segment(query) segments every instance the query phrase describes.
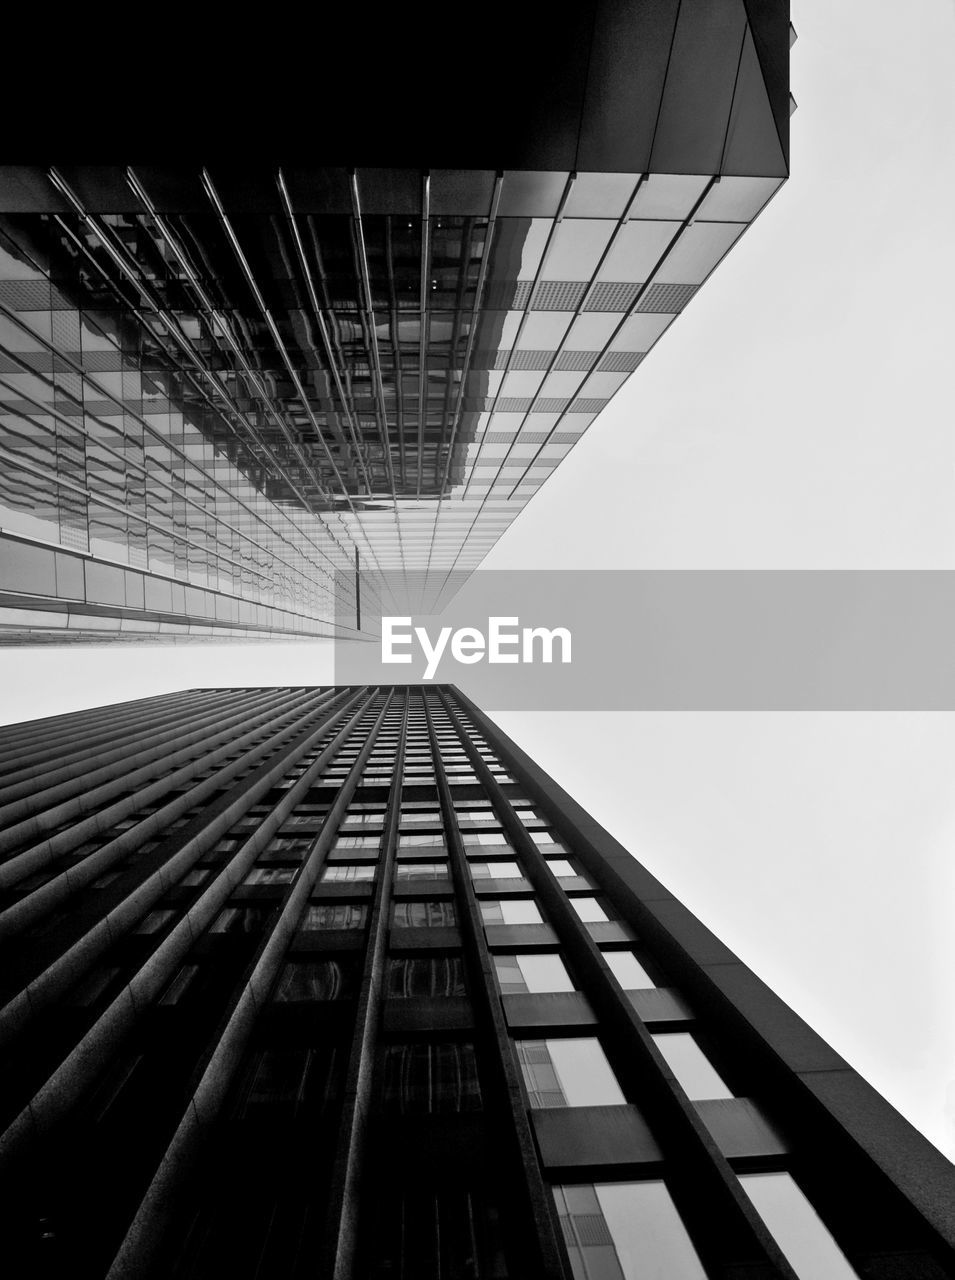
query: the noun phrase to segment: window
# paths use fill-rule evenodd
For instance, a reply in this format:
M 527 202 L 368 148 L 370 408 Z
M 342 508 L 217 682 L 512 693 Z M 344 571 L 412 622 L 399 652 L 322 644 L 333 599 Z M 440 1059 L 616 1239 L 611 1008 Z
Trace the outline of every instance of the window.
M 473 1045 L 465 1042 L 398 1043 L 387 1047 L 384 1056 L 382 1106 L 385 1111 L 405 1114 L 419 1112 L 457 1112 L 480 1109 L 481 1097 Z
M 653 1181 L 554 1186 L 554 1195 L 574 1275 L 582 1280 L 706 1280 L 705 1272 L 663 1181 Z
M 456 915 L 453 901 L 423 900 L 421 901 L 402 901 L 394 904 L 393 923 L 394 927 L 450 927 L 456 925 Z
M 300 925 L 300 930 L 351 929 L 362 928 L 365 922 L 367 909 L 365 904 L 349 903 L 321 903 L 319 904 L 310 904 L 306 909 Z
M 368 1266 L 359 1273 L 380 1280 L 390 1276 L 398 1280 L 502 1280 L 518 1274 L 505 1259 L 498 1210 L 481 1189 L 467 1189 L 457 1185 L 425 1186 L 401 1184 L 396 1187 L 392 1180 L 374 1192 L 375 1226 L 363 1232 L 373 1254 Z
M 624 990 L 629 990 L 653 988 L 655 985 L 631 951 L 607 951 L 602 953 L 605 961 L 619 983 Z
M 605 922 L 609 919 L 598 901 L 592 897 L 571 897 L 569 900 L 578 917 L 584 922 Z
M 486 925 L 503 924 L 507 925 L 538 924 L 543 922 L 538 907 L 534 901 L 527 899 L 481 899 L 479 905 L 483 921 Z
M 729 1098 L 733 1096 L 689 1032 L 653 1034 L 653 1039 L 679 1083 L 691 1100 Z
M 850 1265 L 809 1201 L 787 1172 L 740 1175 L 740 1183 L 800 1280 L 856 1280 L 857 1273 Z
M 518 955 L 494 955 L 493 959 L 502 993 L 543 993 L 574 991 L 573 983 L 560 956 L 555 954 L 522 954 Z
M 422 847 L 440 847 L 445 845 L 445 838 L 443 832 L 434 832 L 432 833 L 422 833 L 400 834 L 398 838 L 398 850 Z
M 476 880 L 489 878 L 493 879 L 520 878 L 522 874 L 521 869 L 515 861 L 502 861 L 496 862 L 470 862 L 469 865 L 472 878 Z
M 531 1108 L 624 1104 L 625 1100 L 598 1040 L 592 1036 L 561 1039 L 516 1041 L 518 1054 Z
M 429 957 L 391 958 L 388 963 L 386 995 L 391 998 L 424 997 L 451 997 L 466 995 L 462 960 L 459 956 Z
M 185 964 L 179 970 L 160 998 L 159 1005 L 168 1006 L 177 1004 L 189 988 L 199 972 L 198 966 L 194 964 Z
M 441 816 L 439 811 L 426 809 L 417 812 L 413 811 L 402 810 L 400 817 L 400 823 L 402 828 L 410 826 L 441 826 Z
M 449 864 L 444 860 L 431 862 L 396 862 L 395 867 L 395 875 L 398 880 L 418 879 L 440 879 L 449 877 Z
M 326 959 L 315 961 L 296 961 L 286 964 L 282 971 L 273 995 L 273 1000 L 282 1003 L 324 1001 L 341 999 L 352 994 L 353 967 L 337 960 Z
M 323 870 L 320 877 L 321 882 L 357 880 L 369 881 L 375 879 L 376 869 L 375 864 L 338 864 L 326 866 Z
M 261 932 L 271 908 L 228 906 L 223 909 L 210 926 L 210 933 L 223 934 L 253 934 Z
M 469 832 L 466 837 L 465 843 L 469 845 L 477 844 L 485 845 L 508 846 L 508 839 L 502 831 L 488 832 Z
M 244 881 L 245 885 L 258 885 L 285 884 L 291 882 L 296 873 L 296 869 L 277 867 L 254 867 L 246 877 Z
M 380 842 L 380 835 L 365 834 L 363 835 L 341 835 L 336 838 L 333 848 L 336 851 L 354 849 L 378 849 Z
M 133 931 L 137 934 L 151 934 L 159 931 L 176 918 L 177 912 L 173 909 L 162 909 L 149 912 Z
M 334 1095 L 334 1050 L 295 1046 L 264 1049 L 254 1055 L 243 1083 L 240 1087 L 237 1114 L 240 1119 L 267 1116 L 269 1120 L 291 1119 L 305 1103 L 320 1107 L 327 1104 Z

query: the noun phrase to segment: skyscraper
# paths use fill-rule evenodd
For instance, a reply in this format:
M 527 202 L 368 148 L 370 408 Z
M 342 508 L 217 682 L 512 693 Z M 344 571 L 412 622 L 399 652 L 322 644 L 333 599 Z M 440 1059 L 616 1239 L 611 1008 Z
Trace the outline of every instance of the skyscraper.
M 955 1276 L 955 1174 L 950 1165 L 662 886 L 462 695 L 450 687 L 195 690 L 14 726 L 1 733 L 2 1032 L 7 1057 L 0 1142 L 6 1255 L 24 1275 L 328 1278 L 642 1280 L 646 1277 L 931 1280 Z
M 302 119 L 306 97 L 289 70 L 277 94 L 257 91 L 269 139 L 264 153 L 241 134 L 230 148 L 161 96 L 165 146 L 110 117 L 110 164 L 71 163 L 62 123 L 42 151 L 51 162 L 0 168 L 0 642 L 299 637 L 352 634 L 359 620 L 358 594 L 433 609 L 474 569 L 783 183 L 788 175 L 788 12 L 786 4 L 721 0 L 705 5 L 592 2 L 558 22 L 520 21 L 512 5 L 487 5 L 481 16 L 517 68 L 489 85 L 488 49 L 477 22 L 441 11 L 436 48 L 410 23 L 386 34 L 322 26 L 323 42 L 359 47 L 367 81 L 380 61 L 397 101 L 371 126 L 346 108 L 356 89 L 351 64 L 321 66 L 321 98 L 335 106 L 334 127 L 289 137 L 287 115 Z M 434 60 L 449 60 L 456 83 L 434 86 Z

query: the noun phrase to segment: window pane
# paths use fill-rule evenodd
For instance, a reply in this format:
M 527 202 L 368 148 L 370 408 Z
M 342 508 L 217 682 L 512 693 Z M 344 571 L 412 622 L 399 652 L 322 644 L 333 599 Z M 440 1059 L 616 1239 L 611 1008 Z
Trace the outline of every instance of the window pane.
M 324 881 L 370 880 L 375 878 L 376 869 L 374 864 L 337 864 L 327 866 L 323 869 L 320 879 Z
M 389 1045 L 385 1051 L 382 1105 L 385 1111 L 402 1113 L 427 1112 L 456 1112 L 479 1109 L 481 1101 L 474 1050 L 471 1043 L 439 1042 Z
M 343 963 L 335 960 L 322 960 L 311 962 L 293 962 L 286 965 L 282 972 L 273 997 L 276 1002 L 326 1001 L 344 998 L 351 993 L 348 979 L 354 972 Z
M 801 1280 L 855 1280 L 856 1274 L 808 1200 L 788 1173 L 767 1173 L 740 1176 L 741 1185 L 779 1245 L 784 1254 Z
M 596 899 L 589 897 L 570 897 L 570 902 L 578 916 L 583 922 L 604 922 L 609 919 Z
M 607 951 L 602 954 L 612 972 L 624 990 L 630 990 L 652 988 L 656 985 L 649 977 L 632 952 L 626 951 Z
M 464 996 L 466 992 L 461 958 L 457 956 L 418 958 L 393 958 L 389 960 L 386 995 L 392 998 L 423 997 L 443 997 Z
M 663 1181 L 642 1181 L 554 1187 L 556 1202 L 575 1277 L 598 1277 L 602 1280 L 706 1280 L 706 1274 Z
M 395 862 L 395 875 L 398 880 L 417 879 L 436 879 L 449 877 L 449 865 L 445 860 L 426 863 L 410 862 L 405 863 Z
M 484 924 L 542 924 L 542 918 L 535 902 L 531 900 L 514 899 L 496 900 L 481 899 L 479 904 Z
M 394 904 L 393 923 L 394 927 L 450 927 L 456 925 L 456 915 L 453 901 L 401 901 Z
M 366 913 L 365 904 L 333 903 L 308 905 L 299 929 L 307 930 L 360 928 L 364 925 Z
M 513 959 L 517 966 L 524 984 L 523 989 L 531 993 L 548 993 L 574 990 L 573 983 L 560 956 L 553 954 L 526 954 L 513 957 L 495 957 L 495 961 L 506 959 Z
M 689 1032 L 656 1034 L 652 1037 L 680 1084 L 691 1100 L 729 1098 L 733 1096 Z
M 499 862 L 470 862 L 471 875 L 473 879 L 485 879 L 520 878 L 522 873 L 517 863 L 509 861 Z
M 591 1037 L 516 1042 L 531 1107 L 609 1105 L 623 1104 L 625 1100 L 598 1040 Z

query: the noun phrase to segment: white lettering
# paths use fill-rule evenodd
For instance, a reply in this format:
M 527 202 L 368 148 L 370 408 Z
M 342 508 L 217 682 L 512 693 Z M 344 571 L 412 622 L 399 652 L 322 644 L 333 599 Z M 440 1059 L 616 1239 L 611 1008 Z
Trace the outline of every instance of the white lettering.
M 495 663 L 514 664 L 519 662 L 519 657 L 517 653 L 502 653 L 502 645 L 518 645 L 519 637 L 517 633 L 506 633 L 503 628 L 509 626 L 517 627 L 519 621 L 518 617 L 489 617 L 489 642 L 488 659 L 489 663 Z
M 470 627 L 464 627 L 455 632 L 452 642 L 452 654 L 457 661 L 468 665 L 481 661 L 485 653 L 485 638 L 481 631 Z
M 410 626 L 411 617 L 398 617 L 382 616 L 381 650 L 383 663 L 400 663 L 404 664 L 413 662 L 411 654 L 396 654 L 393 647 L 397 644 L 411 644 L 412 638 L 410 634 L 401 635 L 395 633 L 396 626 Z
M 559 637 L 561 644 L 561 662 L 567 664 L 571 662 L 571 653 L 572 637 L 568 628 L 558 627 L 553 629 L 541 628 L 524 628 L 522 634 L 523 643 L 522 658 L 524 663 L 534 663 L 534 639 L 541 639 L 542 661 L 546 664 L 552 663 L 554 640 Z
M 437 644 L 432 646 L 425 627 L 415 627 L 415 632 L 426 658 L 427 663 L 423 678 L 429 680 L 433 678 L 439 664 L 448 640 L 452 633 L 451 627 L 443 627 L 439 634 Z

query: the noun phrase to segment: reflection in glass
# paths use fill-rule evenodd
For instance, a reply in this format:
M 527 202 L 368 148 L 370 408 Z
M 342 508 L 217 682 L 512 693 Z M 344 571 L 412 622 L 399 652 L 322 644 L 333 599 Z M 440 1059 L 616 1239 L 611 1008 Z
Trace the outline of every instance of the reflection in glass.
M 734 1097 L 691 1034 L 687 1032 L 653 1034 L 653 1039 L 677 1080 L 691 1100 L 698 1100 Z
M 802 1191 L 787 1172 L 740 1175 L 740 1183 L 769 1229 L 800 1280 L 856 1280 L 857 1275 Z
M 684 1225 L 662 1180 L 555 1186 L 554 1194 L 575 1280 L 706 1280 L 706 1275 Z
M 625 1100 L 599 1041 L 592 1037 L 573 1037 L 565 1039 L 519 1040 L 516 1045 L 531 1108 L 613 1105 L 624 1104 Z

